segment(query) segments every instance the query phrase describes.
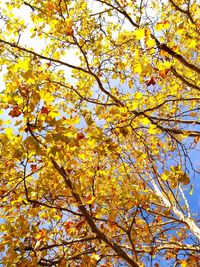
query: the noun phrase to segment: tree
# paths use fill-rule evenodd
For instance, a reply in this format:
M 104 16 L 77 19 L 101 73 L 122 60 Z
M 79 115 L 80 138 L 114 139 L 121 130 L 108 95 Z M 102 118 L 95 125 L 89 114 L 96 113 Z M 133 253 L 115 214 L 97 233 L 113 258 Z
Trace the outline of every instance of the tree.
M 26 1 L 8 0 L 1 8 L 0 59 L 4 74 L 5 87 L 0 96 L 2 110 L 0 139 L 1 149 L 0 167 L 1 199 L 1 263 L 6 266 L 163 266 L 163 262 L 167 261 L 167 266 L 199 266 L 200 236 L 199 215 L 195 213 L 194 204 L 190 207 L 190 199 L 200 174 L 195 159 L 198 155 L 200 133 L 199 124 L 200 112 L 199 51 L 199 3 L 195 0 L 137 0 L 96 0 L 92 1 L 80 0 L 30 0 Z

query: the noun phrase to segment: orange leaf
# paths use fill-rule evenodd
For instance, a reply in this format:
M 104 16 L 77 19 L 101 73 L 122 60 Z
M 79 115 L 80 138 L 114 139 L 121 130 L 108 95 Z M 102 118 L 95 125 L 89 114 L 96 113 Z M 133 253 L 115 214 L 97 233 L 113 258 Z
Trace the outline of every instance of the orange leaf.
M 66 32 L 68 36 L 73 36 L 74 34 L 74 32 L 71 24 L 70 23 L 66 25 Z
M 31 166 L 30 167 L 32 172 L 36 172 L 37 170 L 37 165 L 35 164 L 31 164 Z
M 47 108 L 48 107 L 42 106 L 41 113 L 41 114 L 45 114 L 48 115 L 49 111 Z
M 159 74 L 162 78 L 166 78 L 164 77 L 168 74 L 169 70 L 170 69 L 163 69 L 165 70 L 161 70 L 159 73 Z
M 75 227 L 76 227 L 77 230 L 80 230 L 85 223 L 85 220 L 82 220 L 78 222 Z
M 87 199 L 86 203 L 89 204 L 93 204 L 95 200 L 95 197 L 93 196 L 89 196 Z
M 13 107 L 13 109 L 9 112 L 8 116 L 9 115 L 12 117 L 16 117 L 20 116 L 22 112 L 19 110 L 18 106 L 17 106 Z
M 79 140 L 84 139 L 85 135 L 82 133 L 77 133 L 77 139 Z
M 65 229 L 68 230 L 73 226 L 73 222 L 69 221 L 70 222 L 65 222 L 64 225 Z

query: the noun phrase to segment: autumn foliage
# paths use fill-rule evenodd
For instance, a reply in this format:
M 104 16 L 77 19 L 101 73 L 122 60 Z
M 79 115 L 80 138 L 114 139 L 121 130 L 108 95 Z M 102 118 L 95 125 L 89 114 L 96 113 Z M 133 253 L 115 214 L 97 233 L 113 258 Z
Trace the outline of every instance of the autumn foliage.
M 196 202 L 198 192 L 199 168 L 198 164 L 200 132 L 200 59 L 199 55 L 200 41 L 199 0 L 135 0 L 26 0 L 9 0 L 1 2 L 0 25 L 0 59 L 2 74 L 0 101 L 1 110 L 0 121 L 0 213 L 1 251 L 0 264 L 4 266 L 28 267 L 41 266 L 57 266 L 108 267 L 116 266 L 151 267 L 172 266 L 191 267 L 200 266 L 200 219 Z

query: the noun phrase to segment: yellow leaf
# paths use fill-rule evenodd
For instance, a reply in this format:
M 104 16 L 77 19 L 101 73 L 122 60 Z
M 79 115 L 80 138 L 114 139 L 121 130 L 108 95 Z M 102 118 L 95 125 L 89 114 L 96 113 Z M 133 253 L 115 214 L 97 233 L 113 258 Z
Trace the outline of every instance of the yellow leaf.
M 139 51 L 136 47 L 135 50 L 135 58 L 139 58 Z
M 145 34 L 145 30 L 140 28 L 141 29 L 136 30 L 135 32 L 135 36 L 137 40 L 139 40 L 143 38 Z
M 13 131 L 13 129 L 11 128 L 5 128 L 4 130 L 8 137 L 12 137 Z
M 78 116 L 68 119 L 67 118 L 65 122 L 69 125 L 71 125 L 78 124 L 80 122 L 80 118 Z
M 20 59 L 17 64 L 14 65 L 13 70 L 16 71 L 19 69 L 21 69 L 27 71 L 29 70 L 29 65 L 30 59 L 29 58 L 25 60 L 23 58 L 22 60 Z
M 86 203 L 87 204 L 93 204 L 95 200 L 95 197 L 93 196 L 92 195 Z
M 60 116 L 60 113 L 58 111 L 54 110 L 49 112 L 49 116 L 53 117 L 54 118 Z
M 165 173 L 163 173 L 161 177 L 163 179 L 161 180 L 167 181 L 168 179 L 168 177 L 170 176 Z
M 56 52 L 54 52 L 53 57 L 55 59 L 60 59 L 60 53 Z
M 40 95 L 42 99 L 43 100 L 44 100 L 46 105 L 50 104 L 54 99 L 54 98 L 51 94 L 51 93 L 43 91 L 42 91 Z
M 134 73 L 136 73 L 140 74 L 142 72 L 142 68 L 140 62 L 138 62 L 134 64 L 133 69 Z
M 135 95 L 135 99 L 140 100 L 143 96 L 141 92 L 137 92 Z
M 148 131 L 150 134 L 154 134 L 157 133 L 157 129 L 155 125 L 151 124 L 148 130 Z
M 143 125 L 148 125 L 150 122 L 148 118 L 144 117 L 145 118 L 141 118 L 140 121 Z
M 186 267 L 187 265 L 187 261 L 186 260 L 182 260 L 181 263 L 181 267 Z
M 97 261 L 98 260 L 100 259 L 100 256 L 97 254 L 92 254 L 91 258 Z
M 195 48 L 197 44 L 197 43 L 194 39 L 190 41 L 188 47 L 191 48 Z
M 156 30 L 159 31 L 163 30 L 164 29 L 168 29 L 170 27 L 170 23 L 166 21 L 162 22 L 158 22 L 155 27 Z
M 79 158 L 83 160 L 86 160 L 87 156 L 84 154 L 79 154 Z
M 149 47 L 155 46 L 155 40 L 149 38 L 146 42 L 146 45 Z
M 165 61 L 163 65 L 164 67 L 164 69 L 170 69 L 172 65 L 173 64 L 169 61 Z

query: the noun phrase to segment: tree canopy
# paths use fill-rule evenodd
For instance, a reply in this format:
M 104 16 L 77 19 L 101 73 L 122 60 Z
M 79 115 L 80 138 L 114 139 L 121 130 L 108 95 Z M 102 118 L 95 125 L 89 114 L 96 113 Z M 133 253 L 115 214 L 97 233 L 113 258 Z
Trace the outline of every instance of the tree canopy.
M 0 24 L 0 62 L 5 86 L 1 84 L 0 104 L 1 108 L 0 127 L 0 197 L 1 265 L 6 266 L 60 266 L 106 267 L 117 266 L 149 267 L 170 266 L 193 267 L 200 265 L 200 219 L 197 208 L 191 200 L 199 179 L 199 168 L 197 160 L 199 156 L 200 124 L 200 60 L 199 56 L 200 40 L 200 22 L 199 15 L 200 5 L 199 0 L 28 0 L 10 0 L 1 3 Z

